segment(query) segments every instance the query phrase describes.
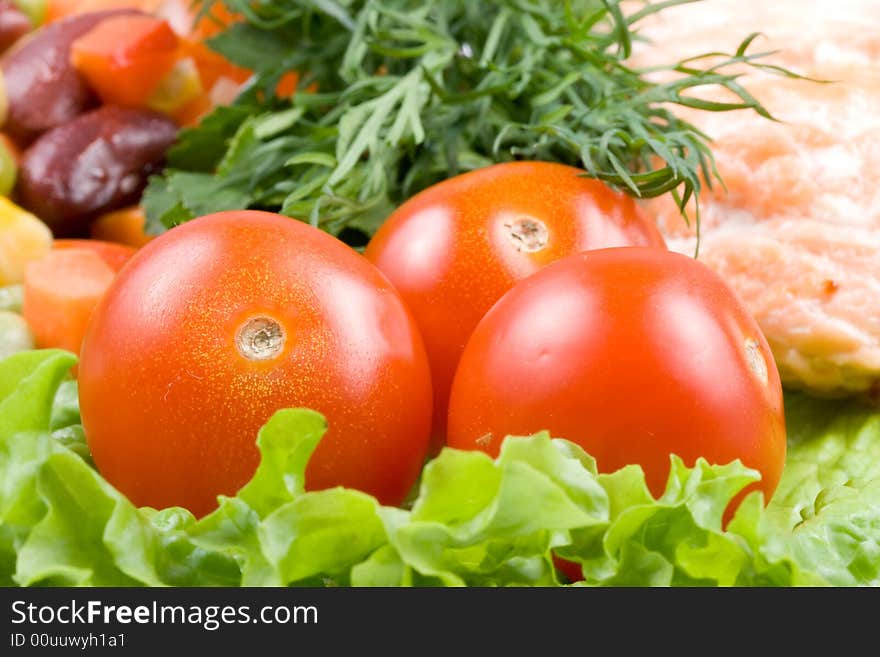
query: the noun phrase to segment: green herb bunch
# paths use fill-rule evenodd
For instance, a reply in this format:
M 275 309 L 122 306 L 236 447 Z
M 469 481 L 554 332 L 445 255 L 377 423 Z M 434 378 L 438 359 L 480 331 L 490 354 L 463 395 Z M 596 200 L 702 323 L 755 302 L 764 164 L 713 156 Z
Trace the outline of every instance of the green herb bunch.
M 749 53 L 756 35 L 749 35 L 734 54 L 709 53 L 648 71 L 627 65 L 641 20 L 666 8 L 699 0 L 673 0 L 635 5 L 640 9 L 626 16 L 617 0 L 271 0 L 223 0 L 227 8 L 246 17 L 209 41 L 210 47 L 255 73 L 233 105 L 217 109 L 197 127 L 185 130 L 169 157 L 166 173 L 151 180 L 144 201 L 152 233 L 209 212 L 249 207 L 279 211 L 348 238 L 372 234 L 400 202 L 442 179 L 496 162 L 523 159 L 551 160 L 581 167 L 591 175 L 643 199 L 672 192 L 684 215 L 687 202 L 717 178 L 707 136 L 673 112 L 676 105 L 711 111 L 750 109 L 770 118 L 763 106 L 738 83 L 743 70 L 754 67 L 789 76 L 790 72 L 758 61 L 768 53 Z M 736 96 L 735 102 L 707 102 L 688 92 L 710 85 L 724 86 Z M 294 71 L 299 73 L 298 90 L 291 100 L 278 99 L 274 91 L 282 75 Z M 201 2 L 201 12 L 207 15 L 215 1 Z

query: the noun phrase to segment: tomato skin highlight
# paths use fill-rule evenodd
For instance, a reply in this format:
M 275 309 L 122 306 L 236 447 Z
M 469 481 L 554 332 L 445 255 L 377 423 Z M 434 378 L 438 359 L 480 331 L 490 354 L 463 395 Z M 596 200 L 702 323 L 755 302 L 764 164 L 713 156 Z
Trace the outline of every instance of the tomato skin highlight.
M 665 488 L 672 453 L 692 465 L 699 456 L 721 465 L 737 459 L 762 473 L 762 480 L 749 489 L 761 489 L 768 502 L 780 479 L 786 451 L 786 435 L 780 379 L 768 345 L 757 325 L 734 294 L 714 272 L 689 257 L 659 249 L 615 248 L 571 256 L 514 287 L 482 320 L 464 351 L 453 385 L 449 411 L 449 446 L 465 449 L 481 449 L 496 456 L 504 435 L 526 435 L 543 430 L 577 443 L 596 458 L 600 471 L 611 472 L 631 463 L 643 465 L 649 490 L 658 497 Z
M 365 254 L 397 287 L 415 318 L 424 339 L 432 371 L 434 390 L 434 448 L 442 445 L 450 389 L 455 369 L 468 338 L 490 307 L 518 281 L 561 258 L 577 252 L 604 247 L 632 245 L 666 247 L 658 229 L 629 196 L 615 192 L 599 181 L 583 177 L 584 171 L 568 166 L 545 162 L 514 162 L 490 166 L 452 178 L 421 192 L 399 207 L 385 222 L 368 245 Z M 537 220 L 539 229 L 530 233 L 522 220 Z
M 262 211 L 221 212 L 174 228 L 142 248 L 124 268 L 93 315 L 83 346 L 79 375 L 81 412 L 88 443 L 99 471 L 136 504 L 160 508 L 180 504 L 200 516 L 215 508 L 217 494 L 233 495 L 253 475 L 259 459 L 255 442 L 259 428 L 281 407 L 307 407 L 323 413 L 330 425 L 306 470 L 306 487 L 311 490 L 343 485 L 367 491 L 386 504 L 400 504 L 417 478 L 427 449 L 431 418 L 430 374 L 421 340 L 410 316 L 393 286 L 364 258 L 334 238 L 301 222 Z M 257 360 L 244 356 L 240 335 L 262 317 L 282 328 L 285 338 L 273 357 Z

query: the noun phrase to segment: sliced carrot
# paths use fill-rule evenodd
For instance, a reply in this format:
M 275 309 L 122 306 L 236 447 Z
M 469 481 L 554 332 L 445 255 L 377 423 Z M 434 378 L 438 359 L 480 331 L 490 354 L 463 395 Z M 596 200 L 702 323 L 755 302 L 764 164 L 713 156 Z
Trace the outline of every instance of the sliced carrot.
M 38 348 L 62 348 L 78 354 L 91 315 L 95 307 L 114 279 L 115 273 L 102 257 L 92 250 L 78 249 L 51 250 L 45 258 L 30 263 L 25 271 L 24 297 L 22 313 L 34 334 Z
M 99 256 L 114 272 L 118 272 L 131 257 L 136 253 L 136 249 L 125 245 L 102 240 L 76 239 L 57 239 L 53 241 L 52 249 L 57 250 L 77 249 L 91 251 Z
M 143 210 L 139 205 L 126 208 L 106 213 L 98 217 L 91 225 L 91 236 L 97 240 L 125 245 L 130 247 L 139 248 L 152 240 L 153 236 L 146 234 L 144 229 L 145 223 L 145 218 Z
M 180 57 L 179 40 L 167 21 L 153 16 L 132 14 L 112 17 L 102 21 L 95 27 L 72 44 L 71 51 L 71 62 L 106 103 L 130 106 L 143 106 L 164 78 L 169 74 Z

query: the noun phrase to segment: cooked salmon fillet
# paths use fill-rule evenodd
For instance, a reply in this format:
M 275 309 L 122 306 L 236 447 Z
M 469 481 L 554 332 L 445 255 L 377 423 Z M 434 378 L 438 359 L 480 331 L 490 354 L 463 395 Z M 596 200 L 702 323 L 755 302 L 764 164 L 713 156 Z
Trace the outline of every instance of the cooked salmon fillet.
M 727 279 L 757 319 L 771 344 L 784 383 L 826 394 L 865 394 L 880 402 L 880 0 L 798 1 L 711 0 L 668 10 L 644 31 L 654 42 L 636 55 L 641 62 L 667 61 L 707 50 L 734 49 L 743 36 L 758 29 L 766 34 L 770 47 L 783 49 L 769 60 L 834 83 L 827 84 L 750 74 L 744 84 L 781 122 L 770 122 L 747 110 L 730 113 L 685 112 L 685 116 L 713 138 L 713 154 L 727 189 L 707 190 L 702 197 L 700 259 Z M 670 198 L 648 202 L 674 250 L 694 254 L 695 232 L 683 222 Z
M 762 34 L 752 52 L 776 50 L 771 62 L 775 64 L 806 67 L 824 64 L 872 64 L 880 60 L 880 2 L 875 0 L 693 0 L 691 3 L 665 9 L 638 25 L 645 27 L 639 31 L 652 43 L 651 50 L 669 61 L 713 51 L 734 52 L 743 38 L 754 32 Z M 624 3 L 631 12 L 640 8 L 645 2 L 638 0 Z

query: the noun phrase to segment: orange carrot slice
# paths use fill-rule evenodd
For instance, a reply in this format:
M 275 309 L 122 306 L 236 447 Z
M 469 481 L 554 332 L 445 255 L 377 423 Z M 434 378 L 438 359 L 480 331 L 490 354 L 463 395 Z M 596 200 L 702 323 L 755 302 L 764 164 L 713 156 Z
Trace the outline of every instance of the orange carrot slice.
M 178 39 L 167 21 L 153 16 L 132 14 L 112 17 L 102 21 L 95 27 L 72 44 L 71 51 L 71 62 L 106 103 L 128 106 L 143 106 L 162 80 L 169 74 L 180 55 Z
M 29 264 L 25 273 L 23 315 L 34 334 L 36 345 L 40 348 L 62 348 L 78 354 L 91 315 L 95 307 L 113 280 L 115 273 L 102 257 L 92 250 L 78 249 L 51 250 L 46 257 Z
M 98 255 L 114 272 L 118 272 L 127 261 L 136 253 L 136 249 L 129 246 L 100 240 L 76 239 L 55 239 L 52 246 L 53 250 L 81 249 L 91 251 Z

